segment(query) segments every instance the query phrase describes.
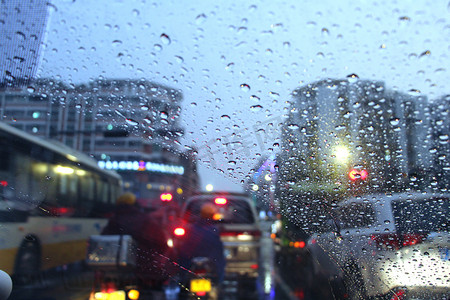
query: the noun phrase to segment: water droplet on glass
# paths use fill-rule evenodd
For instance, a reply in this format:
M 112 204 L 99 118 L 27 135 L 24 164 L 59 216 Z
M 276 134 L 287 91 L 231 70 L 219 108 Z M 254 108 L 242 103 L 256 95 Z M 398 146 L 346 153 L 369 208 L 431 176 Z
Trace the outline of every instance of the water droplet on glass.
M 221 118 L 222 121 L 229 120 L 231 119 L 230 116 L 226 115 L 222 115 Z
M 250 110 L 253 112 L 259 112 L 263 107 L 260 105 L 254 105 L 250 107 Z
M 233 160 L 227 162 L 229 163 L 227 164 L 231 165 L 235 165 L 238 163 L 235 161 L 231 161 Z
M 146 111 L 150 110 L 149 109 L 149 106 L 145 105 L 142 105 L 141 108 L 141 110 Z
M 409 95 L 414 96 L 419 96 L 421 93 L 421 91 L 417 89 L 410 89 L 408 92 Z
M 135 9 L 133 9 L 132 12 L 133 16 L 137 17 L 138 15 L 139 17 L 140 11 L 136 9 Z
M 400 121 L 398 118 L 394 118 L 396 119 L 391 119 L 390 122 L 391 125 L 395 126 L 399 125 Z
M 197 105 L 197 103 L 195 102 L 191 102 L 191 104 L 189 104 L 193 107 L 196 107 Z
M 256 101 L 260 101 L 260 97 L 259 97 L 255 95 L 251 95 L 250 98 L 251 100 Z
M 126 119 L 126 123 L 132 126 L 136 126 L 139 125 L 139 122 L 136 121 L 132 119 Z
M 82 105 L 80 104 L 76 104 L 75 107 L 77 109 L 81 109 L 82 107 Z
M 17 36 L 19 40 L 23 41 L 26 40 L 26 36 L 23 32 L 19 31 L 17 31 L 16 33 L 16 37 Z
M 235 64 L 234 63 L 230 63 L 224 68 L 228 71 L 231 71 L 233 68 Z
M 31 86 L 29 86 L 28 85 L 27 90 L 29 93 L 33 93 L 35 90 L 35 88 Z
M 160 35 L 160 38 L 163 44 L 168 45 L 171 43 L 171 39 L 170 38 L 167 34 L 164 33 Z
M 427 50 L 425 51 L 419 55 L 419 58 L 422 58 L 427 57 L 431 55 L 431 51 L 429 50 Z
M 206 20 L 207 19 L 206 15 L 202 13 L 203 14 L 198 15 L 195 20 L 195 22 L 198 26 L 199 25 L 203 24 Z
M 163 119 L 167 119 L 168 117 L 168 113 L 164 111 L 161 111 L 160 114 L 160 118 Z
M 283 47 L 286 49 L 290 48 L 291 45 L 289 41 L 288 43 L 287 41 L 283 43 Z
M 175 56 L 175 59 L 177 63 L 183 63 L 184 61 L 183 57 L 179 56 Z
M 120 40 L 114 40 L 112 43 L 113 46 L 118 46 L 122 44 L 122 41 Z
M 321 31 L 323 36 L 328 36 L 329 34 L 329 30 L 326 28 L 322 28 L 322 30 Z
M 248 92 L 250 90 L 250 86 L 249 85 L 244 83 L 245 84 L 241 84 L 240 87 L 242 91 Z
M 162 50 L 162 46 L 158 44 L 154 44 L 154 47 L 153 45 L 154 50 L 159 52 L 160 51 Z
M 355 74 L 351 74 L 347 76 L 347 79 L 350 83 L 354 83 L 358 81 L 359 80 L 359 76 Z
M 290 130 L 295 130 L 299 129 L 299 126 L 296 124 L 289 124 L 288 127 Z

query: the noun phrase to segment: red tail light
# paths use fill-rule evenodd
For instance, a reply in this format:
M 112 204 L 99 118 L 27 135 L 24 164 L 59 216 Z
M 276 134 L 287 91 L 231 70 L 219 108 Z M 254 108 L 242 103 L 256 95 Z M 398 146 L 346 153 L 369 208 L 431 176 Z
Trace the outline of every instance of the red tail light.
M 174 229 L 174 234 L 177 236 L 184 236 L 186 232 L 184 228 L 180 227 L 178 227 Z
M 215 201 L 214 199 L 215 204 L 220 205 L 225 205 L 227 203 L 227 199 L 222 197 L 218 197 L 220 198 L 215 198 Z
M 425 238 L 425 234 L 398 234 L 391 233 L 387 234 L 372 235 L 371 238 L 378 246 L 384 247 L 390 250 L 397 250 L 403 247 L 415 245 L 421 243 Z

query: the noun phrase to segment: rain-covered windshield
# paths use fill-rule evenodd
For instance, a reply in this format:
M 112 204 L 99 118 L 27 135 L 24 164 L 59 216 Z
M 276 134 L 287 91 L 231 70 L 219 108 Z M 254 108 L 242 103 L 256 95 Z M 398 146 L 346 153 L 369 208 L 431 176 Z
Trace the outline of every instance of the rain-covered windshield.
M 0 271 L 0 283 L 5 282 L 5 294 L 13 283 L 11 299 L 369 299 L 449 299 L 450 240 L 448 235 L 450 100 L 450 3 L 446 1 L 267 1 L 218 1 L 29 0 L 0 2 Z M 189 220 L 201 217 L 200 202 L 188 202 L 208 195 L 232 195 L 249 200 L 244 205 L 231 199 L 225 204 L 217 204 L 216 227 L 200 226 L 195 234 L 186 231 L 183 212 L 188 211 Z M 196 266 L 196 256 L 210 256 L 215 272 Z M 223 235 L 228 226 L 234 229 Z

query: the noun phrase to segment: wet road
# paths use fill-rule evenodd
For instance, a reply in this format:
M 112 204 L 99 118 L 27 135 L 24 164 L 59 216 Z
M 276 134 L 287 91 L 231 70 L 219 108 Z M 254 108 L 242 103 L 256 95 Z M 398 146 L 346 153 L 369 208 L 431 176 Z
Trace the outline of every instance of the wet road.
M 261 223 L 263 233 L 261 239 L 261 254 L 260 273 L 257 288 L 260 299 L 268 300 L 317 299 L 327 299 L 328 294 L 318 295 L 308 289 L 311 282 L 311 272 L 306 252 L 295 249 L 276 246 L 270 236 L 271 222 L 265 221 Z M 59 299 L 82 300 L 89 299 L 89 295 L 91 291 L 94 278 L 93 272 L 87 271 L 79 268 L 41 275 L 37 278 L 33 278 L 32 283 L 21 287 L 16 286 L 10 299 L 22 299 L 53 300 Z M 159 291 L 150 291 L 146 294 L 141 295 L 140 299 L 160 299 L 165 300 L 176 299 L 176 289 L 171 289 L 170 292 L 161 290 Z

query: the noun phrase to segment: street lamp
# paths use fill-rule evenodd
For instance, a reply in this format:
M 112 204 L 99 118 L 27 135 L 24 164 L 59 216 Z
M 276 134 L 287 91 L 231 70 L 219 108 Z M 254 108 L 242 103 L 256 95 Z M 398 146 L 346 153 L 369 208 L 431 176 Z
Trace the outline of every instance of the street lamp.
M 206 191 L 210 192 L 213 191 L 213 185 L 211 184 L 207 184 L 205 188 L 206 190 Z
M 337 163 L 342 164 L 346 164 L 348 161 L 350 154 L 350 153 L 347 147 L 345 146 L 336 146 L 334 150 L 334 155 L 337 162 Z

